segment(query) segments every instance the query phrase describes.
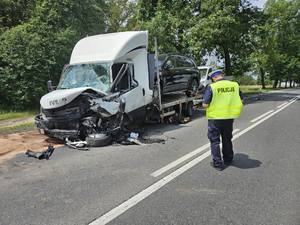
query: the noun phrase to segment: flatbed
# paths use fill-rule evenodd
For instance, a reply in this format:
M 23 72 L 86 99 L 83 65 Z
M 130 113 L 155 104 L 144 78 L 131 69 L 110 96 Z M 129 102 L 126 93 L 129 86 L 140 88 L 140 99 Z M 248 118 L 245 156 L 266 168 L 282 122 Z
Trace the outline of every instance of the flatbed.
M 167 94 L 162 96 L 161 101 L 161 114 L 160 116 L 162 121 L 166 117 L 175 115 L 177 113 L 180 119 L 183 116 L 192 116 L 193 112 L 195 106 L 200 105 L 202 102 L 202 95 L 198 95 L 189 97 L 187 96 L 183 93 L 174 93 L 170 94 Z

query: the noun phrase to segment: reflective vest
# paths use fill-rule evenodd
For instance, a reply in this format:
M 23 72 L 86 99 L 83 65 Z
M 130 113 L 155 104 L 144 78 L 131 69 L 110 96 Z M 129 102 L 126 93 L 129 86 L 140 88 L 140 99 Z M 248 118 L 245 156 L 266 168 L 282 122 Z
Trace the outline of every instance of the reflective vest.
M 212 98 L 211 102 L 206 110 L 206 117 L 209 119 L 231 119 L 238 118 L 242 112 L 243 104 L 240 97 L 239 91 L 239 87 L 238 83 L 226 80 L 220 80 L 220 81 L 210 84 L 210 86 L 212 90 Z

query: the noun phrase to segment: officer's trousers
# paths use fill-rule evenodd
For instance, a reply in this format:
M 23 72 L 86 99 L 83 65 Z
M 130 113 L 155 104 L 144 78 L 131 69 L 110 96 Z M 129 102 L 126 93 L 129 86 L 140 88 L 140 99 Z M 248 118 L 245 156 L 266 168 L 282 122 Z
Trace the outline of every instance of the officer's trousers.
M 233 124 L 234 120 L 232 119 L 228 119 L 224 120 L 208 120 L 208 139 L 210 140 L 212 157 L 214 164 L 217 165 L 222 164 L 224 159 L 224 162 L 231 162 L 233 159 L 234 152 L 233 151 L 232 138 Z M 223 161 L 222 159 L 220 151 L 220 136 L 222 139 L 222 149 Z

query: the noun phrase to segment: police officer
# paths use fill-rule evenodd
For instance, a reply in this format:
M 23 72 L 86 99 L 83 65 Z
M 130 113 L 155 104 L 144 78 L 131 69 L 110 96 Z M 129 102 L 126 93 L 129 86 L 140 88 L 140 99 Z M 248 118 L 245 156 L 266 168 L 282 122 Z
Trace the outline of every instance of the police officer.
M 232 143 L 232 137 L 233 125 L 234 119 L 239 117 L 241 113 L 243 106 L 241 94 L 238 83 L 237 82 L 229 81 L 224 79 L 222 70 L 216 70 L 209 75 L 213 82 L 213 83 L 208 86 L 207 87 L 204 93 L 203 100 L 203 106 L 206 110 L 206 116 L 208 119 L 208 139 L 210 140 L 211 148 L 212 159 L 211 166 L 218 170 L 223 170 L 226 166 L 231 164 L 233 160 L 233 155 L 234 155 Z M 222 139 L 222 151 L 223 159 L 220 152 L 220 136 Z

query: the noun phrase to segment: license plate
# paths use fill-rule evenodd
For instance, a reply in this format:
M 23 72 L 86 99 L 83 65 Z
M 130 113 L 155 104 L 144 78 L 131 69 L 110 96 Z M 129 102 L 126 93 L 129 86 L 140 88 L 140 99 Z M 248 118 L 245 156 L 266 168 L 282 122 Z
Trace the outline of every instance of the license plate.
M 41 135 L 42 133 L 44 136 L 45 132 L 44 129 L 39 129 Z

